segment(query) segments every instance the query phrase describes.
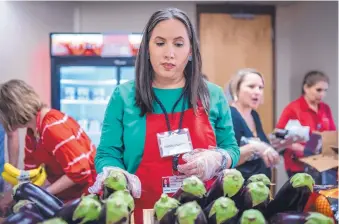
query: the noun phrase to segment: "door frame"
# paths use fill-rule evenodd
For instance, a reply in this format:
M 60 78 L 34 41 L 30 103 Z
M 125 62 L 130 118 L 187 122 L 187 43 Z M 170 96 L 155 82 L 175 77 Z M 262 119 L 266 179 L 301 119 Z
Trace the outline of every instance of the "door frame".
M 271 37 L 272 43 L 272 63 L 273 61 L 272 68 L 273 68 L 272 73 L 272 87 L 273 93 L 272 91 L 273 97 L 273 122 L 271 123 L 275 124 L 276 122 L 277 101 L 276 96 L 276 73 L 277 75 L 276 68 L 277 70 L 276 62 L 277 64 L 276 57 L 276 23 L 275 25 L 276 19 L 276 7 L 273 5 L 261 5 L 246 3 L 242 4 L 232 3 L 225 3 L 201 3 L 196 5 L 196 17 L 197 21 L 196 26 L 199 39 L 200 41 L 200 14 L 205 13 L 210 13 L 219 14 L 217 13 L 226 14 L 224 13 L 231 14 L 237 14 L 241 13 L 245 14 L 262 15 L 270 15 L 272 23 L 272 39 Z M 277 182 L 277 172 L 276 168 L 272 168 L 273 176 L 273 181 Z M 271 189 L 273 192 L 274 196 L 276 192 L 276 185 L 273 185 Z M 274 125 L 273 125 L 272 130 L 274 129 Z
M 224 14 L 222 13 L 234 14 L 241 13 L 257 15 L 270 15 L 272 19 L 272 48 L 273 52 L 272 53 L 273 57 L 272 60 L 273 64 L 272 65 L 273 69 L 272 74 L 272 79 L 273 99 L 275 103 L 273 105 L 273 124 L 277 123 L 276 122 L 276 107 L 277 109 L 276 100 L 276 68 L 277 70 L 276 61 L 276 38 L 275 40 L 276 28 L 275 23 L 276 7 L 272 5 L 237 4 L 229 3 L 212 3 L 214 4 L 209 3 L 203 4 L 205 3 L 201 3 L 196 5 L 197 33 L 200 41 L 200 14 L 205 13 L 219 13 Z M 272 130 L 275 129 L 273 125 Z

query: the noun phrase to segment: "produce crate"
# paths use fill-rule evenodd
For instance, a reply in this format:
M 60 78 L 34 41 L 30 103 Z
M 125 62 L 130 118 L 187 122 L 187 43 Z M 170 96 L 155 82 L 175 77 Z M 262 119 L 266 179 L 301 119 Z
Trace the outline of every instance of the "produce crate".
M 153 213 L 154 215 L 153 209 L 144 209 L 143 212 L 143 218 L 144 224 L 154 224 L 153 219 Z
M 153 209 L 144 209 L 143 212 L 143 220 L 144 224 L 154 224 L 153 219 Z M 131 224 L 135 224 L 134 220 L 134 216 L 132 213 Z

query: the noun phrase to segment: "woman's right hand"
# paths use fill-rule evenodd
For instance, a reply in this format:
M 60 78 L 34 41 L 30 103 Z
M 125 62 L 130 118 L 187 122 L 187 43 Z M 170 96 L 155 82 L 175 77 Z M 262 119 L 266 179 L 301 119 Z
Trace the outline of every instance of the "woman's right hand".
M 278 152 L 276 152 L 272 146 L 264 142 L 260 141 L 251 141 L 250 143 L 254 149 L 255 153 L 259 155 L 263 160 L 267 168 L 268 167 L 273 167 L 279 163 L 280 159 Z
M 104 167 L 102 172 L 97 175 L 95 183 L 88 189 L 89 193 L 93 194 L 97 194 L 101 191 L 102 191 L 103 184 L 105 180 L 109 175 L 110 177 L 112 170 L 113 172 L 117 171 L 123 173 L 127 179 L 128 185 L 128 187 L 131 192 L 133 197 L 136 198 L 140 198 L 141 196 L 141 184 L 140 180 L 137 176 L 126 171 L 118 167 Z
M 269 147 L 262 153 L 261 157 L 264 161 L 266 166 L 267 167 L 271 168 L 275 166 L 279 163 L 280 159 L 279 153 L 278 152 L 273 149 L 275 148 Z

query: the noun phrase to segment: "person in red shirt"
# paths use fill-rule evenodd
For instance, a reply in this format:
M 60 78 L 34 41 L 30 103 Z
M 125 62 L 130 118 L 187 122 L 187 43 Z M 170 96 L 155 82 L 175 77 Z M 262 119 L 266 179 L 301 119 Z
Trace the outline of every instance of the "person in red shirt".
M 297 120 L 304 126 L 310 126 L 310 132 L 317 131 L 321 132 L 331 130 L 337 130 L 332 115 L 331 109 L 326 103 L 322 102 L 328 89 L 329 83 L 329 78 L 323 73 L 319 71 L 310 71 L 305 75 L 302 86 L 302 96 L 292 102 L 284 109 L 276 127 L 280 129 L 284 129 L 289 120 Z M 304 172 L 304 164 L 297 159 L 304 156 L 304 143 L 293 143 L 287 147 L 284 153 L 285 168 L 289 177 L 290 177 L 299 172 Z
M 65 202 L 79 197 L 83 194 L 87 194 L 90 186 L 95 182 L 96 174 L 94 166 L 94 157 L 97 150 L 87 135 L 75 120 L 67 115 L 57 110 L 49 108 L 41 101 L 38 95 L 31 86 L 20 80 L 10 80 L 0 86 L 0 122 L 7 132 L 15 131 L 20 128 L 27 128 L 27 133 L 25 138 L 24 161 L 24 166 L 25 170 L 37 168 L 40 165 L 44 163 L 49 184 L 46 189 L 49 192 Z M 6 204 L 4 200 L 0 207 Z

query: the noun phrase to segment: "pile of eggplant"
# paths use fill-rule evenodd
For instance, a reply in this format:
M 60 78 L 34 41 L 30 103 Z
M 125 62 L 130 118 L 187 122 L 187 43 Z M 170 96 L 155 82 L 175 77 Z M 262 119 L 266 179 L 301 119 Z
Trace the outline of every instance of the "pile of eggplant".
M 188 177 L 184 180 L 180 189 L 173 195 L 162 194 L 160 198 L 155 203 L 152 223 L 157 224 L 319 224 L 334 224 L 334 219 L 316 212 L 304 212 L 304 208 L 313 191 L 314 181 L 312 177 L 305 173 L 296 174 L 285 183 L 274 198 L 270 193 L 270 180 L 263 174 L 252 175 L 247 181 L 237 169 L 226 169 L 218 175 L 211 187 L 207 189 L 202 181 L 195 176 Z M 21 183 L 13 188 L 13 198 L 16 203 L 12 209 L 12 214 L 5 219 L 4 224 L 15 224 L 20 223 L 31 224 L 35 223 L 50 224 L 130 224 L 135 206 L 133 198 L 128 189 L 128 181 L 124 174 L 118 171 L 112 171 L 103 184 L 103 193 L 99 195 L 88 194 L 69 202 L 65 203 L 38 186 L 31 183 Z
M 11 210 L 12 212 L 3 222 L 3 224 L 70 224 L 130 224 L 132 214 L 134 210 L 134 200 L 127 188 L 127 179 L 121 172 L 112 172 L 104 183 L 104 190 L 102 195 L 97 195 L 91 194 L 83 196 L 70 202 L 64 203 L 57 198 L 38 186 L 28 182 L 19 184 L 13 188 L 13 199 L 15 203 Z
M 268 177 L 263 174 L 252 175 L 246 182 L 241 173 L 235 169 L 228 169 L 221 172 L 208 191 L 202 181 L 194 176 L 189 177 L 184 180 L 180 189 L 171 197 L 165 194 L 154 204 L 154 212 L 153 223 L 158 224 L 319 224 L 330 224 L 335 223 L 333 219 L 322 214 L 313 212 L 305 213 L 303 210 L 313 190 L 314 182 L 313 178 L 309 175 L 305 173 L 300 173 L 295 175 L 287 181 L 279 191 L 274 199 L 270 192 L 270 187 L 271 183 Z

